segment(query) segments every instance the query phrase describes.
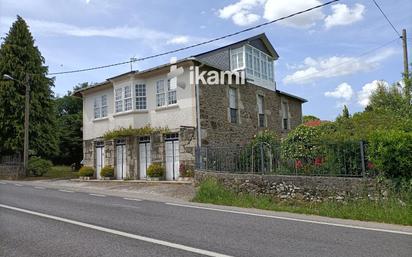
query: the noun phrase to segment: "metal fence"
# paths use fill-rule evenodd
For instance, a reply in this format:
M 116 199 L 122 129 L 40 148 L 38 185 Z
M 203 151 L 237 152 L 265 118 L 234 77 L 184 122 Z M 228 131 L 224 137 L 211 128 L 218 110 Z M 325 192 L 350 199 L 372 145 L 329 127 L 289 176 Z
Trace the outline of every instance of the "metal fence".
M 328 176 L 344 176 L 351 177 L 374 176 L 373 166 L 367 159 L 367 144 L 363 142 L 346 142 L 344 143 L 323 143 L 307 145 L 302 144 L 297 146 L 301 150 L 302 154 L 298 156 L 294 155 L 291 157 L 281 145 L 269 145 L 261 143 L 254 146 L 238 147 L 202 147 L 197 150 L 197 168 L 201 170 L 210 171 L 236 173 L 266 174 L 299 175 Z
M 0 164 L 3 165 L 23 165 L 23 163 L 22 156 L 19 154 L 15 154 L 11 155 L 0 155 Z

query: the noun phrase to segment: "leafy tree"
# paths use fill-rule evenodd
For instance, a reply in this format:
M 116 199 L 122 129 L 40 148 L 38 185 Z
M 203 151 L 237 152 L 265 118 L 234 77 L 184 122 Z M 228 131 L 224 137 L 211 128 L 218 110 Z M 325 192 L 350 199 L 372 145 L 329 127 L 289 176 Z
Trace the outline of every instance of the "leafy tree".
M 5 73 L 11 76 L 16 80 L 4 80 L 0 79 L 0 153 L 14 153 L 23 151 L 24 131 L 25 85 L 30 85 L 30 122 L 29 137 L 31 153 L 34 153 L 39 156 L 49 156 L 57 151 L 56 125 L 52 99 L 53 95 L 52 88 L 54 80 L 46 77 L 48 71 L 48 67 L 44 65 L 45 61 L 39 50 L 34 44 L 34 40 L 25 21 L 19 15 L 16 20 L 12 25 L 0 48 L 0 75 L 2 79 Z
M 58 132 L 57 132 L 59 144 L 59 152 L 52 158 L 55 163 L 69 165 L 73 163 L 78 163 L 82 158 L 82 130 L 81 132 L 82 124 L 82 99 L 71 95 L 69 90 L 68 95 L 54 100 L 57 119 L 58 127 Z
M 313 121 L 320 120 L 318 117 L 311 115 L 304 115 L 303 118 L 303 123 L 310 122 L 308 121 Z

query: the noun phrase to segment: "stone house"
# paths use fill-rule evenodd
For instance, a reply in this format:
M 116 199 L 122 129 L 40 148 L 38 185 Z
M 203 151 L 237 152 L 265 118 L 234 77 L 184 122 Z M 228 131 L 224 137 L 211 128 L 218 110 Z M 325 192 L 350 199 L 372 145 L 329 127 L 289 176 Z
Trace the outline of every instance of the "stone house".
M 167 180 L 175 180 L 179 178 L 180 164 L 192 169 L 195 162 L 195 147 L 214 146 L 242 146 L 261 130 L 269 129 L 285 135 L 302 122 L 302 104 L 307 100 L 281 91 L 276 88 L 274 72 L 274 61 L 278 60 L 278 55 L 264 33 L 229 45 L 174 62 L 141 71 L 132 71 L 110 78 L 103 82 L 77 91 L 74 94 L 83 98 L 83 141 L 84 165 L 95 167 L 96 177 L 100 179 L 100 171 L 103 166 L 110 165 L 114 167 L 116 179 L 145 179 L 147 167 L 152 163 L 159 162 L 165 166 Z M 145 134 L 128 135 L 121 138 L 108 139 L 105 133 L 125 128 L 140 128 L 148 126 L 164 129 Z

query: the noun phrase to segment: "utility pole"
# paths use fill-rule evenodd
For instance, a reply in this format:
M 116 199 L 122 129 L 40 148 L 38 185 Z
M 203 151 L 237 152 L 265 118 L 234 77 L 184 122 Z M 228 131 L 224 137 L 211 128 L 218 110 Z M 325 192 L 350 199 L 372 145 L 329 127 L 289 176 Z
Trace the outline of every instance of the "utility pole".
M 409 66 L 408 59 L 407 46 L 407 42 L 406 29 L 403 29 L 402 32 L 403 51 L 404 71 L 404 78 L 407 79 L 409 78 L 409 73 L 408 64 Z
M 28 176 L 29 176 L 28 164 L 29 146 L 29 122 L 30 102 L 30 92 L 29 75 L 26 75 L 25 82 L 24 80 L 25 88 L 25 112 L 24 133 L 24 148 L 23 159 L 24 169 L 27 177 Z

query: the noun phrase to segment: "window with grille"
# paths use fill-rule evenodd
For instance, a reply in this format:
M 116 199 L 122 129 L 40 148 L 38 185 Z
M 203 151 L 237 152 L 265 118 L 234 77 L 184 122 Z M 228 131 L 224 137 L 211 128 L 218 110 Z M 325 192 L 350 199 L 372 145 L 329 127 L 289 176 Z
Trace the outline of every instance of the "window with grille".
M 135 89 L 136 103 L 135 103 L 137 111 L 138 110 L 146 110 L 147 108 L 146 88 L 146 85 L 144 84 L 137 84 L 136 86 L 135 84 Z
M 175 104 L 177 103 L 176 92 L 176 86 L 177 88 L 176 81 L 177 83 L 176 78 L 172 79 L 169 79 L 168 82 L 168 105 Z

